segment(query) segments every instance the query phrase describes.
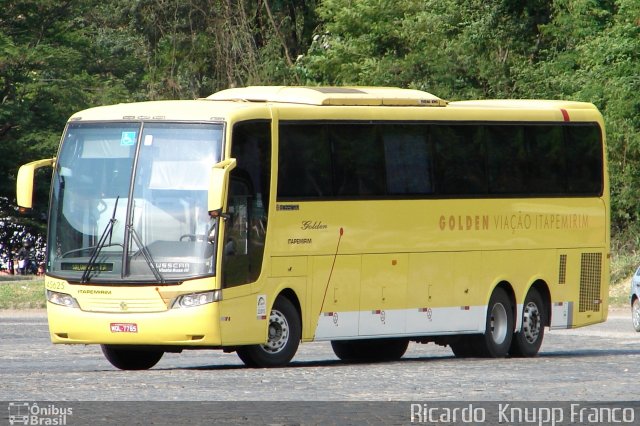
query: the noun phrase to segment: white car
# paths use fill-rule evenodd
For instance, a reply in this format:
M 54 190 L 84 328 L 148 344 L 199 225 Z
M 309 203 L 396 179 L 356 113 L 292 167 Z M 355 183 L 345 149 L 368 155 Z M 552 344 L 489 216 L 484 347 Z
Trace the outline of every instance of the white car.
M 640 333 L 640 267 L 638 267 L 631 281 L 630 298 L 631 305 L 632 311 L 632 319 L 633 325 L 636 331 Z

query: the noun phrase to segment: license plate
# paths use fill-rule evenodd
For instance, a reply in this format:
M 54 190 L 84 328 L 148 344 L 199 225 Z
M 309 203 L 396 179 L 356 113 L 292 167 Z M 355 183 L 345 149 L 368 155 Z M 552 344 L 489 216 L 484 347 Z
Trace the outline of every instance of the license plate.
M 112 333 L 137 333 L 138 329 L 137 324 L 133 323 L 112 323 L 111 322 L 110 327 Z

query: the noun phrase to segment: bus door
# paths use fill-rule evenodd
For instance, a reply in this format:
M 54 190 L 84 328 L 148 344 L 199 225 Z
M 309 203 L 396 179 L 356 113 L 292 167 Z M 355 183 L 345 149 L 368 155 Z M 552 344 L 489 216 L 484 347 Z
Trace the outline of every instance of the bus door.
M 270 123 L 266 121 L 239 122 L 233 127 L 231 156 L 236 159 L 237 165 L 230 176 L 227 210 L 224 224 L 223 241 L 219 241 L 222 264 L 220 274 L 222 282 L 223 298 L 220 305 L 220 322 L 222 345 L 256 343 L 266 336 L 267 316 L 263 314 L 273 300 L 265 300 L 266 296 L 257 293 L 261 286 L 257 283 L 262 271 L 266 237 L 270 174 L 271 150 Z

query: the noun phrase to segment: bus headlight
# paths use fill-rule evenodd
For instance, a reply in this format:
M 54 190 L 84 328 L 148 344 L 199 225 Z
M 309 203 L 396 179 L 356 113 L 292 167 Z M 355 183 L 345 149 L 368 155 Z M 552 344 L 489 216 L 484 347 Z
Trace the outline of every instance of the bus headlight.
M 48 301 L 54 304 L 69 307 L 75 308 L 79 308 L 79 304 L 77 302 L 75 298 L 68 294 L 56 292 L 50 290 L 46 290 L 46 296 Z
M 184 308 L 200 306 L 221 300 L 221 290 L 214 290 L 212 291 L 202 292 L 198 293 L 194 293 L 182 295 L 176 298 L 172 305 L 172 308 Z

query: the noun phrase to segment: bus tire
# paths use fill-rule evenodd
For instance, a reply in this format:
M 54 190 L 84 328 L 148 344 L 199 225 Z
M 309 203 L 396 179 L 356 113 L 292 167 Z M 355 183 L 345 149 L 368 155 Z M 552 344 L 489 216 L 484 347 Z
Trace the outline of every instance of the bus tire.
M 477 356 L 476 348 L 478 344 L 477 341 L 482 337 L 478 335 L 469 335 L 467 336 L 463 336 L 449 344 L 454 355 L 458 358 L 466 358 L 473 357 Z
M 348 362 L 372 362 L 393 361 L 402 358 L 407 349 L 409 341 L 401 338 L 397 339 L 389 338 L 391 339 L 375 339 L 357 340 L 331 341 L 332 348 L 335 354 L 340 360 Z
M 270 313 L 268 329 L 268 339 L 266 344 L 243 346 L 237 347 L 236 353 L 246 366 L 258 368 L 280 367 L 288 364 L 295 354 L 299 345 L 302 333 L 300 316 L 292 303 L 285 297 L 278 297 L 276 300 Z
M 115 367 L 122 370 L 145 370 L 150 368 L 157 364 L 165 352 L 159 350 L 145 349 L 132 349 L 108 345 L 101 345 L 102 352 L 107 360 Z
M 532 288 L 528 293 L 523 304 L 522 323 L 521 330 L 515 333 L 511 344 L 510 355 L 518 357 L 532 357 L 537 354 L 542 343 L 544 337 L 545 317 L 546 319 L 544 302 L 540 294 L 536 289 Z
M 485 325 L 485 333 L 474 339 L 476 355 L 480 357 L 493 358 L 501 358 L 506 356 L 509 352 L 513 336 L 514 326 L 514 317 L 512 303 L 505 290 L 501 288 L 496 288 L 491 297 L 487 309 L 487 313 Z

